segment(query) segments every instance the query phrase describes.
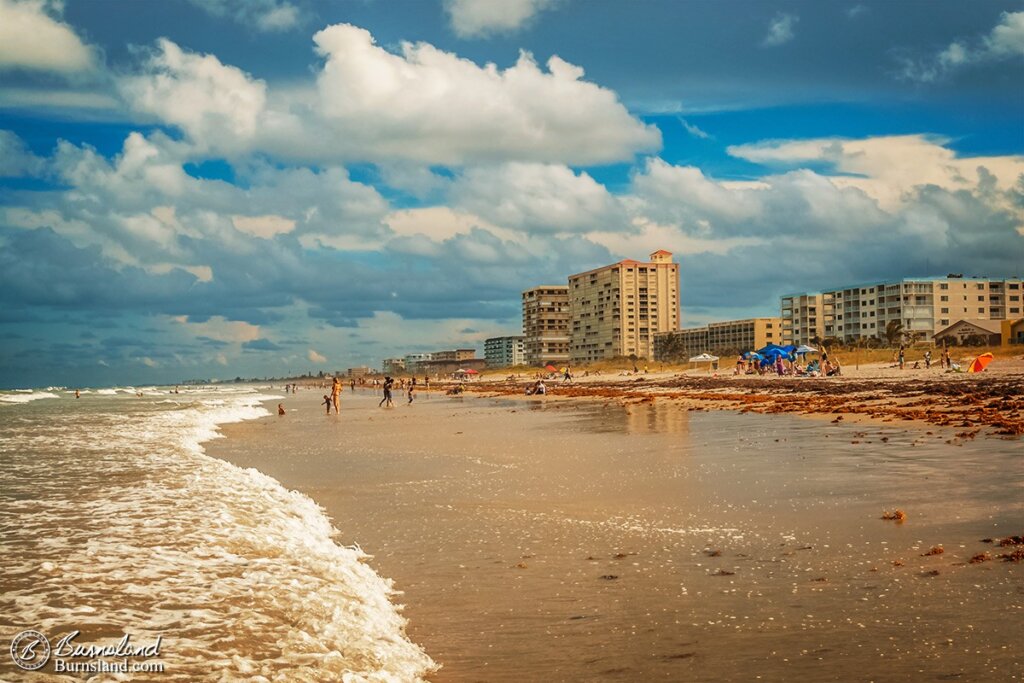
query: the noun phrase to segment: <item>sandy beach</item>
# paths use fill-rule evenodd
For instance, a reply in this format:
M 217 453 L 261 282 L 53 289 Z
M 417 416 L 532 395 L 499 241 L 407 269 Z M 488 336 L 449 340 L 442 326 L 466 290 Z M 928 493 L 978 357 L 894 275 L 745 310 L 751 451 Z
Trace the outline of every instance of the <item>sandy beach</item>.
M 375 571 L 394 580 L 408 623 L 406 633 L 442 666 L 430 680 L 813 680 L 817 681 L 1018 680 L 1024 672 L 1019 652 L 1024 604 L 1019 563 L 1003 560 L 1015 547 L 982 542 L 1024 532 L 1020 438 L 957 437 L 964 428 L 870 418 L 859 424 L 735 410 L 694 411 L 684 400 L 648 400 L 594 386 L 587 400 L 557 400 L 563 389 L 546 399 L 459 397 L 420 393 L 415 404 L 380 410 L 370 389 L 343 393 L 341 416 L 324 416 L 318 391 L 302 391 L 284 401 L 289 414 L 224 427 L 226 438 L 206 445 L 211 455 L 264 472 L 322 505 L 340 532 L 339 543 L 361 545 Z M 907 515 L 902 523 L 880 519 L 897 508 Z M 714 392 L 725 390 L 700 386 L 660 390 Z

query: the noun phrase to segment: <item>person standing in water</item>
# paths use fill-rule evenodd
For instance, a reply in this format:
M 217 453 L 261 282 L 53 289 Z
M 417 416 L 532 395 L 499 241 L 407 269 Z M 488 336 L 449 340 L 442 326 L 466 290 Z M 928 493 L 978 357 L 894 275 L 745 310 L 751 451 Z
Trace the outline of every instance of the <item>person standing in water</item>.
M 286 413 L 285 408 L 284 410 L 283 404 L 279 403 L 278 406 L 278 415 L 283 417 Z
M 332 404 L 334 403 L 333 398 L 327 395 L 323 395 L 324 402 L 321 404 L 326 406 L 326 414 L 330 416 Z
M 416 385 L 414 380 L 409 383 L 407 393 L 408 400 L 408 404 L 412 404 L 414 400 L 414 394 Z
M 336 414 L 339 413 L 339 399 L 342 388 L 342 385 L 338 377 L 334 377 L 332 385 L 331 402 L 332 403 Z M 328 407 L 328 412 L 330 412 L 330 407 Z

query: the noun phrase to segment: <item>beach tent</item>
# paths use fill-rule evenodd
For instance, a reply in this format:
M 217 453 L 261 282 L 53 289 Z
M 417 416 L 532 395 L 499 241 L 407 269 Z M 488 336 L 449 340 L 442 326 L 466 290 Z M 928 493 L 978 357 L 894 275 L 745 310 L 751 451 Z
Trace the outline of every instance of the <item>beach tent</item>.
M 479 374 L 479 373 L 476 369 L 470 368 L 463 371 L 467 374 L 471 374 L 471 375 L 475 374 Z
M 711 355 L 707 353 L 703 353 L 701 354 L 690 358 L 689 363 L 708 362 L 709 364 L 709 371 L 713 363 L 719 360 L 719 357 Z
M 969 373 L 975 373 L 983 371 L 993 359 L 993 354 L 989 353 L 984 353 L 975 358 L 970 365 L 967 371 Z

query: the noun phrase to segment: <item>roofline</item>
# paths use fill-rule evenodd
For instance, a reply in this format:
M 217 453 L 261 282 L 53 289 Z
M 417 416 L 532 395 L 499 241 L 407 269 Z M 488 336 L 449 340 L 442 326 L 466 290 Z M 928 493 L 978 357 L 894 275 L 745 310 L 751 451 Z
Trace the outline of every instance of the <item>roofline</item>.
M 811 296 L 820 295 L 826 292 L 832 292 L 884 285 L 931 282 L 954 281 L 970 281 L 975 282 L 979 281 L 994 282 L 1019 281 L 1023 279 L 1017 276 L 1001 277 L 975 276 L 967 276 L 951 278 L 947 276 L 927 276 L 923 277 L 910 277 L 893 280 L 886 280 L 856 283 L 815 291 L 807 291 L 782 294 L 779 299 L 800 296 Z

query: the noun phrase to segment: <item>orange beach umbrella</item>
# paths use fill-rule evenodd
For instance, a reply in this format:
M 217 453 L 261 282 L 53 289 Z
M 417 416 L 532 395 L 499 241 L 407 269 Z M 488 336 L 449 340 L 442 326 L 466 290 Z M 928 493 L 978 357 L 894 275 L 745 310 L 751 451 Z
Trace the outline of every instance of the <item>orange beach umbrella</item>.
M 993 359 L 993 353 L 984 353 L 975 358 L 970 365 L 967 371 L 969 373 L 975 373 L 983 371 Z
M 544 368 L 548 371 L 551 372 L 557 372 L 558 370 L 553 365 L 549 364 Z

